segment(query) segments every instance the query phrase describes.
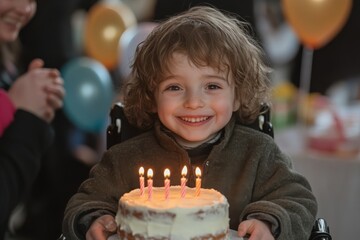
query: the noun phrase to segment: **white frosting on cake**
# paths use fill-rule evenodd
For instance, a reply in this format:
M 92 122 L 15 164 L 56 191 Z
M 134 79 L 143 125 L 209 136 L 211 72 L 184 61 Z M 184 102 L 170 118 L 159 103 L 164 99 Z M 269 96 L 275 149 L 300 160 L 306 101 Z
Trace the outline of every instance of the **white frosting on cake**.
M 140 196 L 140 190 L 136 189 L 123 195 L 119 201 L 119 209 L 116 218 L 117 225 L 120 225 L 120 230 L 135 236 L 140 236 L 144 238 L 150 238 L 159 239 L 163 238 L 174 239 L 190 239 L 198 237 L 211 235 L 215 236 L 227 234 L 229 225 L 228 209 L 229 205 L 226 198 L 220 193 L 213 189 L 201 189 L 200 196 L 195 197 L 195 188 L 186 188 L 186 194 L 185 198 L 180 198 L 180 186 L 171 186 L 169 198 L 165 200 L 165 194 L 164 187 L 159 188 L 155 187 L 153 189 L 152 199 L 148 200 L 147 188 L 145 188 L 144 196 Z

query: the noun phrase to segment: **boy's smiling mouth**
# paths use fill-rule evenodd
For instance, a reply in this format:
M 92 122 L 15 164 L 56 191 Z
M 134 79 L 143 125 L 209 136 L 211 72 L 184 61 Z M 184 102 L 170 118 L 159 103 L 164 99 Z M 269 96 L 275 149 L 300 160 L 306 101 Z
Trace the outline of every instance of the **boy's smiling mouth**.
M 210 119 L 212 117 L 208 116 L 205 116 L 201 117 L 180 117 L 178 118 L 185 122 L 190 123 L 199 123 L 204 122 Z

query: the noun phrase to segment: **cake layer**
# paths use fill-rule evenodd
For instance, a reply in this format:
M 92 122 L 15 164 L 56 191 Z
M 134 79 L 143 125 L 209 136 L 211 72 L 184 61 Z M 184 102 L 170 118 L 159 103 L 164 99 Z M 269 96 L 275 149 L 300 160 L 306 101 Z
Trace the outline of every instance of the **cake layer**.
M 179 240 L 183 240 L 188 239 L 185 237 L 180 238 L 156 237 L 146 237 L 139 235 L 135 235 L 135 236 L 130 233 L 124 232 L 126 231 L 119 230 L 118 235 L 121 238 L 119 239 L 134 240 L 166 240 L 170 239 Z M 191 238 L 190 240 L 224 240 L 228 239 L 227 234 L 228 233 L 220 233 L 222 234 L 214 235 L 210 235 L 210 234 L 203 236 L 199 236 Z
M 220 193 L 213 189 L 201 189 L 200 196 L 195 196 L 195 188 L 186 188 L 186 194 L 184 198 L 181 198 L 180 190 L 180 186 L 172 186 L 170 189 L 169 198 L 165 200 L 165 192 L 163 187 L 159 188 L 153 188 L 152 199 L 148 199 L 147 187 L 143 196 L 140 196 L 140 190 L 136 189 L 123 195 L 119 201 L 119 209 L 116 218 L 119 228 L 119 234 L 124 239 L 225 239 L 227 234 L 229 225 L 228 210 L 229 205 L 225 197 Z

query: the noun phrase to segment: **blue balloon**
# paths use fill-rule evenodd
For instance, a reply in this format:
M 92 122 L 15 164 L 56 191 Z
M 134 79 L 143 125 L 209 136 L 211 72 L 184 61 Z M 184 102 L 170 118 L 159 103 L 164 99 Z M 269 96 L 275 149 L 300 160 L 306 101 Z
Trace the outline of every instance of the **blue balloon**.
M 64 86 L 66 93 L 64 100 L 64 111 L 68 118 L 79 128 L 91 132 L 100 132 L 105 129 L 109 113 L 114 96 L 114 87 L 109 73 L 105 66 L 96 60 L 85 57 L 81 57 L 72 60 L 65 65 L 61 70 L 62 76 L 64 80 Z

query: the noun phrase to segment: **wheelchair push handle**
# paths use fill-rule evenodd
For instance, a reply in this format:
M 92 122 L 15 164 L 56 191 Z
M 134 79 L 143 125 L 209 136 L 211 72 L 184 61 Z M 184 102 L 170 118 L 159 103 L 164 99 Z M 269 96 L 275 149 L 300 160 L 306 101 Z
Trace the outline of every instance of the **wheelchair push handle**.
M 314 225 L 313 228 L 310 239 L 313 240 L 332 240 L 332 238 L 330 234 L 329 227 L 326 222 L 323 218 L 320 218 L 316 220 Z

